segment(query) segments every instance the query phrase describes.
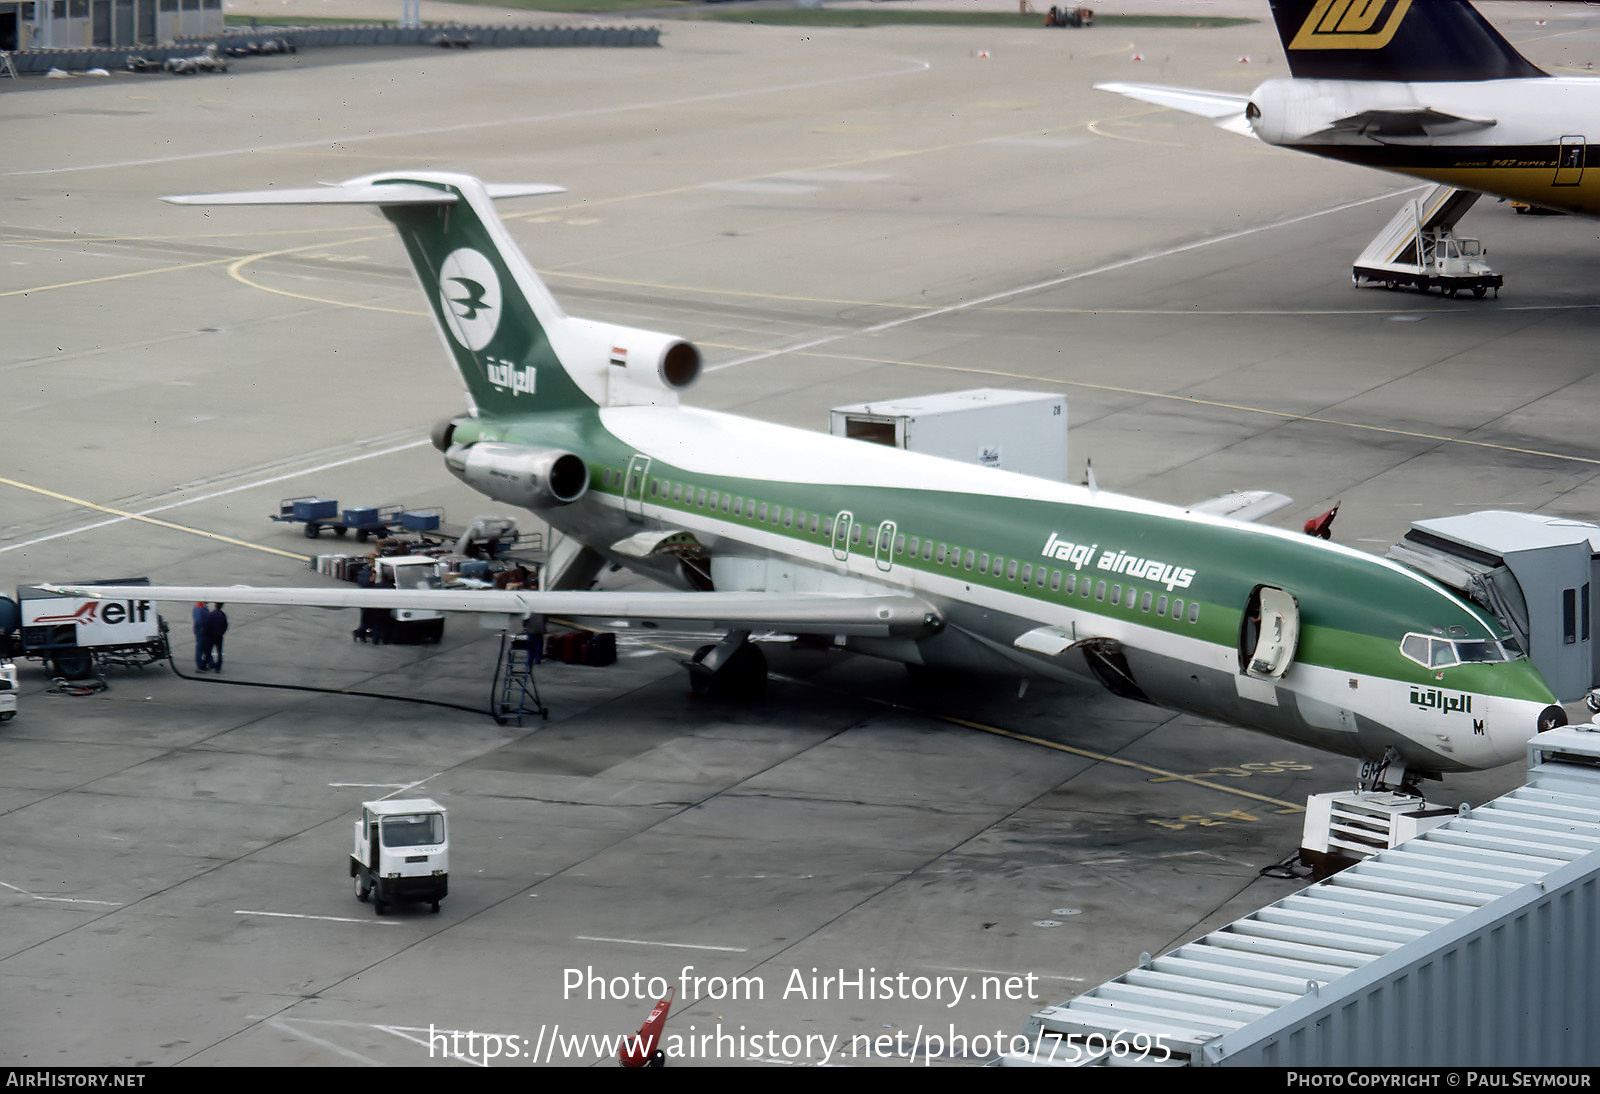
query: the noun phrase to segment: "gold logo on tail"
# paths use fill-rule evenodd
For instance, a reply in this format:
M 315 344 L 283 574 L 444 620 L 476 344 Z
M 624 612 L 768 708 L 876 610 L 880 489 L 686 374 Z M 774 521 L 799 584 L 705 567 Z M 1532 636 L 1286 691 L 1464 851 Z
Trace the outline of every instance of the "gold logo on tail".
M 1389 44 L 1410 7 L 1413 0 L 1318 0 L 1287 48 L 1293 50 L 1359 49 L 1366 50 L 1382 49 Z

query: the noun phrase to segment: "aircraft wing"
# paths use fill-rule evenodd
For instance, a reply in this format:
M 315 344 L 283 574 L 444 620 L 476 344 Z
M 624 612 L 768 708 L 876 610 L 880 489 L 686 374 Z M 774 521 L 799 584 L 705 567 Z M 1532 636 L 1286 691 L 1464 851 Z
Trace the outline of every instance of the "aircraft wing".
M 1234 492 L 1192 504 L 1187 507 L 1189 511 L 1209 514 L 1245 522 L 1252 522 L 1263 518 L 1292 503 L 1292 499 L 1280 493 L 1260 490 Z
M 1249 95 L 1155 85 L 1108 82 L 1093 85 L 1097 89 L 1208 118 L 1221 128 L 1249 137 L 1255 136 L 1245 117 L 1245 109 L 1249 102 Z
M 496 614 L 521 618 L 528 615 L 598 619 L 692 630 L 768 629 L 798 633 L 882 637 L 913 637 L 938 631 L 943 622 L 935 607 L 915 597 L 889 594 L 774 594 L 755 592 L 554 591 L 250 587 L 242 586 L 140 586 L 135 593 L 144 600 L 333 608 L 408 609 Z M 39 586 L 48 590 L 81 597 L 127 597 L 128 586 Z

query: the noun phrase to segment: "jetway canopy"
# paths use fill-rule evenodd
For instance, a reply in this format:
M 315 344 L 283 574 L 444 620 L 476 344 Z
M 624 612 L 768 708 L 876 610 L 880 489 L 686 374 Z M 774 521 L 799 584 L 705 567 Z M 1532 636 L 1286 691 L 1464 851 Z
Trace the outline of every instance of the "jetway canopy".
M 1390 548 L 1387 556 L 1429 576 L 1492 612 L 1518 641 L 1562 702 L 1576 700 L 1600 680 L 1600 666 L 1594 641 L 1596 604 L 1591 592 L 1600 553 L 1600 525 L 1565 518 L 1506 511 L 1485 511 L 1459 516 L 1416 521 L 1401 541 Z

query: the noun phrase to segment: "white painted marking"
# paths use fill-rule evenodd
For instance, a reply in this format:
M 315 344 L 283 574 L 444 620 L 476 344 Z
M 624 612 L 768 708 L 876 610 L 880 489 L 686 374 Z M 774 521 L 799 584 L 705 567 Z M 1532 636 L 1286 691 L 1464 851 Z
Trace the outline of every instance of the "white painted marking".
M 714 372 L 836 342 L 848 337 L 874 334 L 913 323 L 986 305 L 1126 268 L 1293 225 L 1377 202 L 1389 201 L 1420 189 L 1414 186 L 1388 192 L 1374 197 L 1343 203 L 1315 212 L 1221 234 L 1194 242 L 1166 248 L 1069 274 L 1002 291 L 974 299 L 887 321 L 848 332 L 834 333 L 707 367 L 704 371 Z
M 296 141 L 120 161 L 19 170 L 0 173 L 0 177 L 59 174 L 90 170 L 116 169 L 248 154 L 258 156 L 266 152 L 311 148 L 326 149 L 331 146 L 347 146 L 358 142 L 427 136 L 590 117 L 660 108 L 670 108 L 729 99 L 746 99 L 757 94 L 773 94 L 826 87 L 920 73 L 931 69 L 931 62 L 901 59 L 895 67 L 847 77 L 754 87 L 742 87 L 729 91 L 682 97 L 623 103 L 600 107 L 403 130 L 351 132 Z
M 787 182 L 774 179 L 732 181 L 707 184 L 702 188 L 715 191 L 781 194 L 800 194 L 816 192 L 821 187 L 799 182 Z
M 431 1058 L 434 1054 L 428 1038 L 412 1035 L 417 1034 L 440 1035 L 445 1037 L 448 1043 L 450 1035 L 462 1032 L 476 1033 L 480 1038 L 486 1035 L 481 1031 L 467 1031 L 436 1029 L 423 1030 L 419 1027 L 386 1026 L 379 1025 L 374 1028 L 427 1048 Z M 438 1054 L 443 1057 L 454 1059 L 480 1067 L 490 1066 L 487 1060 L 479 1060 L 471 1056 L 445 1051 Z M 510 1035 L 501 1034 L 502 1041 Z
M 794 181 L 828 183 L 866 183 L 882 181 L 890 177 L 887 173 L 847 170 L 819 169 L 782 172 L 773 176 L 775 178 Z
M 5 888 L 34 900 L 53 902 L 88 904 L 103 906 L 116 907 L 124 906 L 119 902 L 103 901 L 84 898 L 62 897 L 57 897 L 41 895 L 0 881 L 0 888 Z
M 1087 138 L 1080 138 L 1040 135 L 1042 136 L 1025 136 L 1001 138 L 992 143 L 997 144 L 1032 148 L 1059 149 L 1081 146 L 1090 143 Z
M 299 1038 L 354 1061 L 375 1067 L 384 1066 L 380 1062 L 324 1039 L 312 1035 L 295 1027 L 296 1023 L 286 1019 L 272 1018 L 266 1023 L 271 1027 Z
M 403 792 L 420 786 L 434 778 L 439 776 L 443 772 L 437 772 L 426 777 L 407 784 L 400 785 L 388 794 L 377 800 L 385 800 Z
M 300 470 L 285 473 L 146 509 L 128 516 L 112 517 L 63 531 L 0 547 L 0 553 L 7 552 L 154 514 L 256 488 L 329 470 L 368 459 L 392 454 L 431 444 L 426 438 L 345 458 Z
M 633 939 L 593 936 L 574 936 L 581 941 L 589 941 L 646 946 L 657 946 L 671 948 L 738 953 L 748 952 L 746 948 L 709 945 L 667 942 Z
M 280 918 L 366 924 L 382 926 L 400 926 L 397 921 L 374 918 L 366 918 L 327 916 L 255 910 L 235 909 L 234 914 Z

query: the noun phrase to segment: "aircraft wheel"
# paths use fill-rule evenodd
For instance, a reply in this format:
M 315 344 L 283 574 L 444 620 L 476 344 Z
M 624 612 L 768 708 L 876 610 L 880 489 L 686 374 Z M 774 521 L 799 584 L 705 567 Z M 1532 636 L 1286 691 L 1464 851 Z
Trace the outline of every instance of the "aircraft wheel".
M 689 669 L 691 692 L 697 698 L 712 696 L 734 699 L 758 698 L 764 691 L 766 683 L 766 658 L 758 646 L 745 641 L 716 674 L 693 669 Z M 708 645 L 698 648 L 692 658 L 692 664 L 701 664 L 715 647 Z
M 354 881 L 354 890 L 356 899 L 360 902 L 365 903 L 369 900 L 371 893 L 371 888 L 370 883 L 364 875 L 358 873 Z
M 747 642 L 740 646 L 723 670 L 729 677 L 725 692 L 735 698 L 756 698 L 764 693 L 767 680 L 767 665 L 765 655 L 758 646 Z
M 69 680 L 77 680 L 86 678 L 92 674 L 92 658 L 88 651 L 80 648 L 74 648 L 55 654 L 51 657 L 52 673 Z
M 695 668 L 688 669 L 691 694 L 696 698 L 705 698 L 711 694 L 714 679 L 711 673 L 701 671 Z M 691 660 L 694 665 L 700 665 L 715 647 L 709 644 L 698 648 L 692 656 Z

